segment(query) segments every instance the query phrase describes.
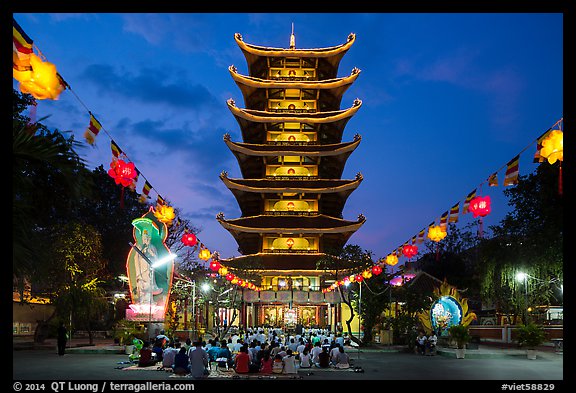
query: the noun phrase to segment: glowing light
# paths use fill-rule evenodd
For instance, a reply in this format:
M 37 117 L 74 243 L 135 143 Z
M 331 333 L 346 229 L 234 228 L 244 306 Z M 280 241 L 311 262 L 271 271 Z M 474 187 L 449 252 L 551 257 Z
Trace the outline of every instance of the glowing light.
M 155 268 L 160 266 L 175 259 L 177 256 L 176 254 L 172 254 L 172 253 L 156 261 L 152 264 L 152 267 Z

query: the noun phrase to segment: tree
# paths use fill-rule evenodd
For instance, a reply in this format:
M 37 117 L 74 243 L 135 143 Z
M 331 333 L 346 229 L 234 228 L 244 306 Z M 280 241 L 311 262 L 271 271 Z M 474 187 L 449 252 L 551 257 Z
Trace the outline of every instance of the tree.
M 347 245 L 342 248 L 334 250 L 327 250 L 325 254 L 317 263 L 317 269 L 324 270 L 326 274 L 334 278 L 336 281 L 343 276 L 372 267 L 374 263 L 370 251 L 364 251 L 359 245 Z M 337 286 L 342 300 L 350 309 L 350 317 L 346 322 L 348 332 L 350 339 L 359 345 L 364 345 L 360 339 L 353 335 L 351 328 L 351 323 L 354 318 L 357 307 L 357 302 L 359 298 L 358 283 L 351 283 L 347 289 L 342 286 Z
M 538 166 L 535 172 L 525 176 L 520 176 L 518 184 L 514 187 L 504 190 L 504 194 L 509 198 L 508 204 L 512 209 L 497 226 L 491 227 L 495 237 L 480 244 L 482 259 L 479 268 L 483 279 L 481 285 L 483 301 L 494 302 L 500 311 L 523 315 L 528 306 L 562 304 L 562 293 L 559 287 L 563 280 L 563 198 L 558 193 L 558 163 L 552 166 L 545 162 Z M 531 278 L 526 281 L 528 288 L 524 287 L 524 283 L 516 280 L 515 275 L 519 272 L 527 273 Z
M 87 329 L 91 345 L 92 343 L 92 332 L 94 325 L 109 309 L 104 289 L 100 285 L 105 277 L 105 263 L 102 259 L 102 242 L 99 234 L 92 226 L 75 223 L 70 223 L 60 228 L 56 228 L 54 233 L 51 237 L 53 245 L 51 249 L 52 258 L 46 261 L 51 282 L 51 297 L 57 313 L 61 320 L 71 319 L 74 328 Z
M 388 283 L 393 276 L 384 271 L 379 276 L 374 275 L 362 282 L 365 289 L 364 295 L 360 304 L 362 320 L 362 324 L 364 328 L 363 342 L 366 346 L 371 343 L 373 339 L 372 335 L 372 331 L 375 326 L 383 322 L 381 316 L 384 310 L 390 307 L 390 303 L 388 299 L 391 289 Z

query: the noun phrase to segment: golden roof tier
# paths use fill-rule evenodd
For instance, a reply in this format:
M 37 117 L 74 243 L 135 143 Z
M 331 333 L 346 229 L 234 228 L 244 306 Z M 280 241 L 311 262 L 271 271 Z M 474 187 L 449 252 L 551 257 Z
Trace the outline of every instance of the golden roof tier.
M 283 145 L 269 144 L 256 144 L 232 142 L 229 134 L 224 134 L 224 141 L 236 157 L 240 166 L 242 175 L 245 179 L 264 178 L 264 166 L 272 164 L 278 159 L 278 156 L 296 156 L 305 157 L 311 163 L 318 166 L 318 173 L 315 178 L 333 179 L 337 178 L 341 178 L 346 162 L 351 153 L 357 148 L 361 140 L 360 134 L 356 134 L 353 141 L 343 143 L 320 145 L 303 145 L 287 143 Z M 285 180 L 290 180 L 290 177 L 286 177 Z M 272 178 L 270 175 L 265 177 Z
M 259 77 L 263 77 L 268 69 L 278 61 L 289 59 L 295 64 L 304 65 L 309 64 L 309 68 L 316 68 L 318 71 L 318 79 L 332 79 L 336 77 L 340 61 L 353 44 L 356 37 L 354 33 L 349 34 L 346 43 L 336 46 L 323 48 L 303 49 L 266 47 L 245 43 L 241 34 L 237 32 L 234 36 L 236 42 L 242 51 L 247 61 L 250 76 Z
M 345 203 L 350 194 L 359 186 L 362 181 L 362 175 L 358 173 L 355 180 L 335 179 L 295 180 L 249 179 L 234 179 L 228 178 L 227 173 L 223 172 L 220 177 L 224 183 L 232 192 L 236 198 L 242 212 L 243 217 L 258 215 L 262 213 L 262 207 L 264 198 L 280 195 L 300 194 L 304 197 L 312 197 L 320 199 L 320 205 L 319 210 L 328 215 L 335 217 L 341 217 Z
M 280 80 L 263 79 L 239 74 L 235 66 L 230 66 L 229 70 L 232 77 L 242 92 L 244 99 L 245 107 L 260 110 L 265 110 L 268 99 L 276 94 L 280 94 L 288 89 L 292 90 L 297 89 L 302 91 L 308 96 L 319 101 L 316 110 L 323 111 L 333 111 L 339 109 L 342 97 L 345 92 L 357 78 L 360 72 L 359 68 L 354 68 L 349 77 L 318 81 L 309 77 L 302 80 L 291 80 L 287 78 Z
M 282 127 L 287 123 L 298 123 L 309 129 L 318 135 L 317 143 L 323 144 L 340 143 L 342 139 L 342 134 L 347 123 L 351 118 L 361 107 L 362 101 L 358 99 L 354 101 L 353 106 L 347 109 L 327 112 L 309 112 L 304 109 L 284 110 L 279 110 L 275 112 L 244 109 L 237 107 L 233 99 L 228 99 L 227 104 L 229 109 L 235 117 L 242 131 L 243 142 L 260 144 L 267 140 L 267 133 Z
M 239 245 L 242 254 L 253 254 L 262 251 L 273 254 L 282 253 L 295 255 L 302 254 L 323 252 L 327 249 L 337 249 L 344 246 L 347 241 L 364 223 L 366 218 L 360 214 L 357 221 L 349 221 L 320 214 L 313 216 L 276 216 L 260 215 L 229 220 L 225 220 L 221 212 L 217 217 L 218 222 L 233 235 Z

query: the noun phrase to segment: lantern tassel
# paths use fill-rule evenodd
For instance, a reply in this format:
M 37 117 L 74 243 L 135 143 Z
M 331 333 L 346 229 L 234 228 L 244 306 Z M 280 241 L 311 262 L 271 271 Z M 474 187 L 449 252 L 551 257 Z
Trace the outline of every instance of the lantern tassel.
M 562 196 L 563 194 L 563 184 L 562 171 L 562 167 L 560 163 L 559 170 L 559 183 L 558 187 L 559 195 Z
M 124 187 L 121 187 L 120 204 L 120 208 L 123 209 L 124 207 Z

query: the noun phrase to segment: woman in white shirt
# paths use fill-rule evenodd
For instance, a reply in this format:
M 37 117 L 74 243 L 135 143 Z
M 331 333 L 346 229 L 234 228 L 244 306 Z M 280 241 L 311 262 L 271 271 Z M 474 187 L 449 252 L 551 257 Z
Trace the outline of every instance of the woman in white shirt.
M 282 359 L 283 367 L 283 374 L 297 374 L 296 363 L 295 357 L 293 356 L 292 352 L 289 348 L 286 352 L 286 357 L 285 355 Z
M 311 356 L 308 350 L 304 349 L 302 353 L 299 354 L 300 360 L 300 368 L 311 368 Z

